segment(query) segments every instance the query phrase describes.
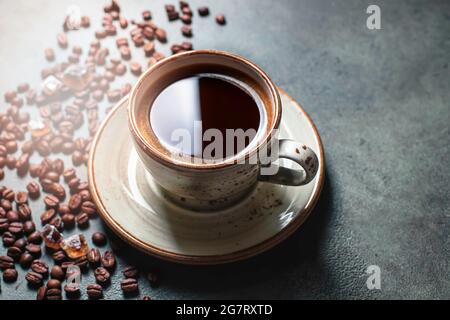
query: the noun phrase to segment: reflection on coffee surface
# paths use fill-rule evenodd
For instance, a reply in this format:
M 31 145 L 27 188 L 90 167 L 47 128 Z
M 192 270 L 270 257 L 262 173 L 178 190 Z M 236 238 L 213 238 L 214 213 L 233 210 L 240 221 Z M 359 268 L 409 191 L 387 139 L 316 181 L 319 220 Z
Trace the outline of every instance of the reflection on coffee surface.
M 227 158 L 238 154 L 251 144 L 262 125 L 264 114 L 262 101 L 253 89 L 236 79 L 216 74 L 198 74 L 174 82 L 165 88 L 155 99 L 150 109 L 150 124 L 153 131 L 163 146 L 174 154 L 211 159 L 218 159 Z

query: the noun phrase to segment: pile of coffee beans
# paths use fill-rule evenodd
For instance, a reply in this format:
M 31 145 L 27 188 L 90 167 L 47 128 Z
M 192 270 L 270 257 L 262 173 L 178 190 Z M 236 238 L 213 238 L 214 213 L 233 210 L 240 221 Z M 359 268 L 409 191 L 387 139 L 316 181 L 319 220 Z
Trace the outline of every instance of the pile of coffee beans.
M 97 209 L 89 191 L 88 182 L 83 180 L 93 138 L 100 126 L 101 120 L 112 108 L 107 108 L 101 113 L 101 102 L 115 103 L 128 94 L 132 86 L 131 82 L 115 86 L 115 80 L 129 72 L 136 77 L 166 56 L 158 49 L 159 43 L 168 43 L 170 38 L 165 29 L 153 22 L 153 12 L 145 9 L 140 15 L 139 21 L 124 16 L 117 1 L 113 0 L 103 8 L 104 12 L 99 28 L 94 32 L 88 48 L 69 42 L 68 33 L 83 28 L 90 28 L 93 23 L 88 16 L 82 16 L 77 26 L 69 16 L 64 19 L 63 30 L 55 36 L 58 49 L 47 47 L 43 53 L 50 66 L 41 70 L 42 84 L 35 90 L 27 83 L 21 83 L 16 88 L 4 93 L 5 107 L 0 108 L 0 181 L 7 175 L 17 175 L 17 185 L 24 184 L 16 190 L 7 186 L 0 186 L 0 233 L 5 250 L 0 250 L 0 267 L 4 283 L 16 282 L 19 276 L 16 265 L 26 270 L 25 279 L 29 287 L 36 289 L 36 300 L 59 300 L 63 298 L 79 298 L 82 290 L 80 285 L 81 273 L 92 269 L 96 283 L 85 284 L 85 295 L 91 299 L 101 299 L 116 270 L 116 258 L 113 250 L 106 250 L 102 253 L 98 248 L 89 248 L 83 235 L 72 236 L 67 242 L 80 241 L 68 249 L 62 233 L 75 229 L 84 230 L 89 227 L 89 220 L 97 218 Z M 193 37 L 194 11 L 186 1 L 179 1 L 179 5 L 167 4 L 165 10 L 169 22 L 181 20 L 180 33 L 187 38 Z M 124 296 L 139 296 L 139 269 L 133 265 L 122 270 L 123 279 L 120 284 Z M 91 239 L 93 245 L 100 247 L 110 244 L 112 248 L 120 247 L 101 232 L 93 232 Z M 193 50 L 192 42 L 186 40 L 179 44 L 171 43 L 170 48 L 172 55 Z M 145 66 L 134 60 L 130 46 L 143 50 L 148 60 Z M 151 287 L 159 286 L 158 273 L 153 270 L 146 275 Z M 116 48 L 102 47 L 102 40 L 108 37 L 115 37 Z M 210 9 L 204 6 L 197 8 L 198 17 L 203 18 L 210 16 Z M 70 51 L 66 61 L 57 61 L 58 51 Z M 219 14 L 214 18 L 218 24 L 225 25 L 225 15 Z M 40 258 L 44 255 L 51 256 L 52 266 Z M 128 30 L 128 36 L 117 36 L 118 30 Z M 150 300 L 150 296 L 144 296 L 143 300 Z

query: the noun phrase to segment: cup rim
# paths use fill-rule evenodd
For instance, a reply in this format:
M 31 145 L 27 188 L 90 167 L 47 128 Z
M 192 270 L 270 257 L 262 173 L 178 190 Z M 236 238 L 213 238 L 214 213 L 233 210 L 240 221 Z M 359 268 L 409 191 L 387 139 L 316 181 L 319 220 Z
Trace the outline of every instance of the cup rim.
M 243 163 L 256 154 L 262 146 L 270 142 L 274 129 L 278 128 L 281 120 L 281 99 L 277 88 L 270 78 L 258 65 L 239 55 L 219 50 L 209 49 L 203 49 L 199 50 L 193 50 L 166 57 L 149 68 L 140 76 L 130 92 L 128 106 L 128 118 L 129 128 L 134 139 L 138 146 L 143 149 L 146 155 L 163 164 L 172 167 L 182 167 L 186 169 L 200 170 L 226 168 L 239 163 Z M 253 69 L 258 76 L 265 82 L 273 98 L 274 118 L 271 127 L 267 128 L 267 132 L 260 141 L 251 148 L 241 155 L 232 157 L 213 163 L 195 163 L 178 160 L 169 156 L 147 141 L 137 124 L 136 109 L 136 100 L 139 93 L 138 89 L 145 80 L 150 77 L 154 70 L 166 64 L 171 63 L 178 59 L 197 55 L 219 55 L 236 61 L 244 64 Z

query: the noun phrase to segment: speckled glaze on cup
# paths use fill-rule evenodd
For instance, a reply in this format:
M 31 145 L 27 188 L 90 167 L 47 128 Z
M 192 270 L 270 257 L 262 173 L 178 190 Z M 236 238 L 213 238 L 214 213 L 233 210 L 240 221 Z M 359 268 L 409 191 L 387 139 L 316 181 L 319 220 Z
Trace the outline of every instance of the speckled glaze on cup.
M 201 211 L 219 209 L 233 204 L 247 195 L 254 187 L 258 181 L 263 181 L 288 185 L 303 185 L 309 183 L 314 177 L 318 168 L 318 161 L 314 152 L 304 144 L 290 140 L 280 140 L 278 158 L 287 158 L 299 164 L 304 169 L 297 171 L 281 167 L 276 175 L 260 175 L 260 163 L 252 164 L 247 160 L 256 155 L 261 148 L 269 146 L 276 138 L 274 132 L 279 127 L 281 116 L 281 99 L 276 87 L 267 75 L 255 64 L 237 55 L 215 50 L 195 50 L 169 57 L 156 64 L 143 73 L 130 93 L 128 109 L 128 118 L 129 126 L 137 152 L 145 167 L 170 199 L 181 206 Z M 150 110 L 154 100 L 165 87 L 177 80 L 196 73 L 216 73 L 234 77 L 252 88 L 259 96 L 263 102 L 265 115 L 262 129 L 264 133 L 257 136 L 258 141 L 244 153 L 213 163 L 195 163 L 172 157 L 170 152 L 162 146 L 151 127 L 149 119 Z

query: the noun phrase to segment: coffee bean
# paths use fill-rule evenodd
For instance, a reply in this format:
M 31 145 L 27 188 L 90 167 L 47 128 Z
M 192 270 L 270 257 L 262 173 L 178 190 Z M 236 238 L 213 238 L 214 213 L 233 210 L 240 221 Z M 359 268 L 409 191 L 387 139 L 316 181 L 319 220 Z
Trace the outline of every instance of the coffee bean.
M 142 12 L 142 16 L 144 20 L 150 20 L 152 19 L 152 15 L 150 11 L 148 10 L 146 10 Z
M 152 56 L 152 54 L 153 54 L 155 50 L 155 46 L 153 42 L 149 42 L 145 44 L 144 48 L 143 48 L 146 55 L 148 57 Z
M 68 229 L 72 229 L 75 225 L 75 216 L 73 214 L 67 213 L 69 214 L 64 214 L 62 217 L 62 221 L 64 224 L 64 228 L 70 230 Z
M 102 266 L 108 269 L 113 269 L 115 266 L 116 262 L 114 253 L 111 251 L 105 251 L 105 252 L 101 260 Z
M 203 7 L 199 7 L 198 10 L 199 15 L 205 17 L 203 16 L 208 16 L 209 14 L 209 8 L 205 6 L 201 6 Z
M 115 69 L 114 71 L 116 75 L 121 76 L 125 74 L 127 69 L 125 65 L 123 63 L 119 63 L 116 67 L 115 65 Z M 144 49 L 145 51 L 145 46 Z
M 72 179 L 67 183 L 72 193 L 74 193 L 78 191 L 78 188 L 80 184 L 80 179 L 75 177 L 75 178 Z
M 37 291 L 36 300 L 45 300 L 46 296 L 47 288 L 44 286 L 40 287 Z
M 76 172 L 74 168 L 67 168 L 63 173 L 63 177 L 65 182 L 68 183 L 71 179 L 76 178 Z
M 51 193 L 55 196 L 60 200 L 62 200 L 65 198 L 66 194 L 65 189 L 61 184 L 57 183 L 53 183 L 51 187 Z
M 128 278 L 121 281 L 121 288 L 124 293 L 133 293 L 138 291 L 139 289 L 138 283 L 136 279 L 132 278 Z
M 95 248 L 91 248 L 93 249 L 90 249 L 87 255 L 88 262 L 93 266 L 97 266 L 100 264 L 101 260 L 101 255 L 99 250 Z
M 43 277 L 41 274 L 31 271 L 26 274 L 25 278 L 30 285 L 33 286 L 37 286 L 41 285 L 43 281 Z
M 50 171 L 45 174 L 45 179 L 48 179 L 54 182 L 59 182 L 59 176 L 56 172 L 52 171 Z
M 41 244 L 43 239 L 42 238 L 41 232 L 37 231 L 34 231 L 29 235 L 27 239 L 29 243 L 35 244 L 37 245 Z
M 88 214 L 89 217 L 95 217 L 96 211 L 97 213 L 96 205 L 91 201 L 84 201 L 81 206 L 81 211 L 84 213 Z
M 77 224 L 80 228 L 84 228 L 88 227 L 89 223 L 89 216 L 85 213 L 84 212 L 76 216 L 76 220 Z
M 7 200 L 10 201 L 14 201 L 15 197 L 15 194 L 13 190 L 9 188 L 7 188 L 3 190 L 2 194 L 2 198 Z
M 40 218 L 42 225 L 44 225 L 48 223 L 56 216 L 56 212 L 55 209 L 49 209 L 42 213 L 40 217 Z
M 64 280 L 65 276 L 65 273 L 61 267 L 57 265 L 54 265 L 51 270 L 50 274 L 51 278 L 56 279 L 61 281 Z
M 39 184 L 36 181 L 32 180 L 34 181 L 30 181 L 27 185 L 27 190 L 29 194 L 30 198 L 35 199 L 37 199 L 40 195 L 40 188 Z
M 122 16 L 120 16 L 119 19 L 119 24 L 122 29 L 123 29 L 127 28 L 128 24 L 128 23 L 127 19 Z
M 184 36 L 188 37 L 192 37 L 192 28 L 189 26 L 185 25 L 181 27 L 181 31 Z
M 36 150 L 39 154 L 40 156 L 45 157 L 49 155 L 51 151 L 50 146 L 48 142 L 44 140 L 40 140 L 37 144 L 36 146 Z
M 63 33 L 59 33 L 57 36 L 57 41 L 59 46 L 64 49 L 67 48 L 68 44 L 67 36 Z
M 66 292 L 67 296 L 72 297 L 72 298 L 78 296 L 80 293 L 80 285 L 77 283 L 69 283 L 71 284 L 66 284 L 64 287 L 64 291 Z
M 4 98 L 6 102 L 10 102 L 15 98 L 17 97 L 17 93 L 14 91 L 7 91 L 6 93 L 5 91 Z
M 31 243 L 26 246 L 26 250 L 33 256 L 35 257 L 39 257 L 41 254 L 41 247 L 39 245 L 32 243 Z
M 22 221 L 27 221 L 31 219 L 31 212 L 32 214 L 30 207 L 26 204 L 22 204 L 18 206 L 18 211 L 19 219 Z
M 167 37 L 166 33 L 164 29 L 158 28 L 157 30 L 156 28 L 155 34 L 156 38 L 162 43 L 166 43 L 167 41 Z
M 63 250 L 58 250 L 52 254 L 52 257 L 56 264 L 57 263 L 61 263 L 66 260 L 66 255 Z
M 0 269 L 3 270 L 14 268 L 14 259 L 8 256 L 0 256 Z
M 110 282 L 110 274 L 108 270 L 102 267 L 99 267 L 95 269 L 94 273 L 97 283 L 104 285 Z
M 92 240 L 94 244 L 98 246 L 102 246 L 106 244 L 107 239 L 105 234 L 101 232 L 96 232 L 92 234 Z
M 56 196 L 52 195 L 48 195 L 44 198 L 44 202 L 47 209 L 57 209 L 59 205 L 59 200 Z
M 20 265 L 24 268 L 27 269 L 31 266 L 32 262 L 34 259 L 32 255 L 30 255 L 27 251 L 20 256 L 19 261 Z
M 13 246 L 18 248 L 22 250 L 22 251 L 25 250 L 26 245 L 28 244 L 26 239 L 24 238 L 19 238 L 21 239 L 17 239 L 13 245 Z
M 90 25 L 90 18 L 87 16 L 82 16 L 81 19 L 81 26 L 84 28 L 88 28 Z
M 86 256 L 82 256 L 78 258 L 74 261 L 75 265 L 76 265 L 81 269 L 86 269 L 86 268 L 88 265 L 88 260 Z
M 122 59 L 126 60 L 130 60 L 131 58 L 131 51 L 129 47 L 127 46 L 121 46 L 119 50 L 120 54 Z
M 133 74 L 137 76 L 139 76 L 142 72 L 142 68 L 140 64 L 136 62 L 132 62 L 130 65 L 130 69 L 132 73 Z
M 44 262 L 40 260 L 34 260 L 31 265 L 31 270 L 44 276 L 46 276 L 47 275 L 49 270 L 48 265 Z
M 8 230 L 9 226 L 9 223 L 7 218 L 0 218 L 0 234 Z
M 29 235 L 35 231 L 35 224 L 34 222 L 29 220 L 30 221 L 25 221 L 23 224 L 24 233 L 27 235 Z
M 103 294 L 103 290 L 101 286 L 97 284 L 91 284 L 87 286 L 87 294 L 90 300 L 91 299 L 98 299 L 102 298 Z
M 226 23 L 226 19 L 224 15 L 222 14 L 218 14 L 220 15 L 217 15 L 215 19 L 218 24 L 221 25 L 225 25 Z
M 48 288 L 48 284 L 47 286 L 46 299 L 50 301 L 61 300 L 62 300 L 61 291 L 61 289 L 54 288 L 50 289 Z M 51 279 L 49 282 L 52 281 Z M 56 281 L 58 280 L 53 280 Z
M 22 235 L 23 231 L 23 224 L 20 222 L 13 222 L 9 224 L 9 226 L 8 231 L 13 234 L 13 235 L 18 236 Z
M 167 11 L 168 20 L 170 21 L 174 21 L 178 19 L 179 17 L 179 13 L 176 11 L 169 11 L 168 13 Z
M 50 62 L 55 60 L 55 56 L 54 51 L 52 48 L 46 48 L 44 52 L 46 60 Z
M 5 203 L 3 209 L 6 210 L 4 209 L 8 210 L 6 214 L 6 218 L 7 218 L 9 223 L 16 222 L 18 222 L 20 219 L 19 215 L 17 211 L 11 210 L 11 205 L 9 201 L 8 200 L 4 200 Z
M 47 193 L 51 191 L 52 186 L 54 182 L 50 180 L 45 178 L 45 179 L 40 180 L 40 183 L 42 187 L 42 190 Z M 44 197 L 44 201 L 45 203 L 45 199 Z
M 139 278 L 139 270 L 134 266 L 127 266 L 122 272 L 125 278 L 135 278 L 135 279 Z
M 91 195 L 89 191 L 90 190 L 82 190 L 78 193 L 81 197 L 83 202 L 91 201 L 92 199 Z
M 116 102 L 120 100 L 121 96 L 121 91 L 120 89 L 117 89 L 113 90 L 109 90 L 107 93 L 107 97 L 109 102 Z
M 18 261 L 22 253 L 22 250 L 19 248 L 14 246 L 10 246 L 7 251 L 7 255 L 14 259 L 16 261 Z
M 7 269 L 3 271 L 3 280 L 6 282 L 13 282 L 17 280 L 18 275 L 17 270 L 13 269 Z
M 189 26 L 192 22 L 192 19 L 190 15 L 186 14 L 183 14 L 180 19 L 181 19 L 181 21 L 185 24 L 189 24 Z
M 18 205 L 22 204 L 26 204 L 28 201 L 28 194 L 26 192 L 20 191 L 15 196 L 15 201 Z
M 175 11 L 175 6 L 171 4 L 166 4 L 165 7 L 166 12 L 171 12 Z

